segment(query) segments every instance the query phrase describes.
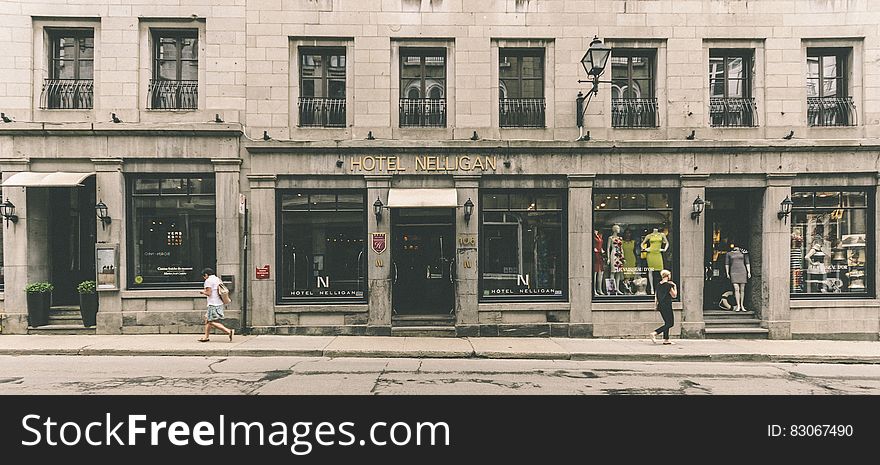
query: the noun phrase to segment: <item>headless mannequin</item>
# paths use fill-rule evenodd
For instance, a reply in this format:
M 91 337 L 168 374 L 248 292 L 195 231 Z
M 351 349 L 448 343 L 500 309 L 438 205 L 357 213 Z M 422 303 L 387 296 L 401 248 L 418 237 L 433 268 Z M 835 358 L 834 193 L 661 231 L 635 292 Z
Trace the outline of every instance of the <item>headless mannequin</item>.
M 736 307 L 733 311 L 742 311 L 744 312 L 749 311 L 744 307 L 743 300 L 744 302 L 745 289 L 746 283 L 732 283 L 734 290 L 734 294 L 736 302 Z M 746 276 L 747 280 L 751 278 L 751 271 L 748 259 L 745 260 Z M 728 277 L 730 277 L 731 269 L 730 263 L 726 261 L 725 268 Z M 728 254 L 741 250 L 732 243 L 731 244 L 732 249 Z
M 593 251 L 594 255 L 594 271 L 593 275 L 594 295 L 605 295 L 603 288 L 604 266 L 604 260 L 602 256 L 603 252 L 603 240 L 599 231 L 594 229 L 594 247 Z
M 658 227 L 654 227 L 652 232 L 644 237 L 641 244 L 642 250 L 648 250 L 649 262 L 648 278 L 650 286 L 650 293 L 655 294 L 654 273 L 655 272 L 659 273 L 663 268 L 662 262 L 658 268 L 654 270 L 651 266 L 650 255 L 650 242 L 649 240 L 651 236 L 659 234 L 662 238 L 662 245 L 659 252 L 661 253 L 666 252 L 669 246 L 669 243 L 664 234 L 660 233 Z
M 616 224 L 612 226 L 612 234 L 608 237 L 607 252 L 607 262 L 609 266 L 609 272 L 615 283 L 615 294 L 621 294 L 620 287 L 620 283 L 622 275 L 623 260 L 622 240 L 619 235 L 621 227 Z

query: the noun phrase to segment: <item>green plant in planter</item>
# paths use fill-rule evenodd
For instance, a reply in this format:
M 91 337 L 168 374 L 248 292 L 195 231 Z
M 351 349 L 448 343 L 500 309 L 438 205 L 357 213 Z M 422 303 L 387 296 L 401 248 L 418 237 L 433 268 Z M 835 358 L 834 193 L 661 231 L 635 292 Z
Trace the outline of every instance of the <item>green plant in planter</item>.
M 48 293 L 54 291 L 54 285 L 48 282 L 37 282 L 26 285 L 25 291 L 30 294 L 37 293 Z
M 83 324 L 85 327 L 96 326 L 96 314 L 98 310 L 98 300 L 96 292 L 96 281 L 92 280 L 87 280 L 77 284 L 77 292 L 79 293 L 80 301 L 80 308 Z
M 27 296 L 28 321 L 31 328 L 48 324 L 49 307 L 51 302 L 51 293 L 55 288 L 50 282 L 36 282 L 28 284 L 25 288 Z
M 92 280 L 88 280 L 82 282 L 78 284 L 77 289 L 78 294 L 96 294 L 96 281 Z

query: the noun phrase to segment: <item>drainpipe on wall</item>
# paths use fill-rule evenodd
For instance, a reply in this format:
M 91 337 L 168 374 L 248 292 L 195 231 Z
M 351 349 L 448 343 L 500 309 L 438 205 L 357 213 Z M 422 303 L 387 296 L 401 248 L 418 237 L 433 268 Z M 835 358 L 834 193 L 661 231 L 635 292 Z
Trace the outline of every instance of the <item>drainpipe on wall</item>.
M 242 300 L 241 323 L 241 329 L 243 334 L 248 334 L 247 318 L 248 302 L 248 267 L 247 263 L 248 251 L 248 237 L 249 227 L 247 202 L 245 197 L 244 220 L 244 231 L 242 245 L 243 245 L 242 266 Z

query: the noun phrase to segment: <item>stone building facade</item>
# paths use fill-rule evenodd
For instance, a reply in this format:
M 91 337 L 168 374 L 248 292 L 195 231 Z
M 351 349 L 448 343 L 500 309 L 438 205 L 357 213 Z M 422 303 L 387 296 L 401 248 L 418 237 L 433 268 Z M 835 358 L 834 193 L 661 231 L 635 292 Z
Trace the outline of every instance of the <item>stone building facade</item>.
M 641 337 L 660 323 L 651 295 L 664 267 L 680 285 L 675 332 L 683 337 L 831 338 L 877 340 L 880 328 L 875 197 L 880 177 L 880 35 L 880 5 L 866 0 L 493 0 L 221 0 L 19 1 L 0 2 L 0 111 L 0 163 L 4 200 L 2 333 L 48 332 L 58 325 L 36 326 L 28 323 L 27 283 L 51 281 L 54 310 L 77 307 L 76 283 L 97 278 L 99 301 L 97 325 L 84 331 L 111 334 L 199 332 L 205 299 L 199 295 L 199 270 L 210 265 L 234 287 L 226 318 L 252 332 L 283 334 L 422 334 Z M 594 95 L 581 60 L 597 37 L 612 53 Z M 94 204 L 107 206 L 106 221 L 96 218 Z

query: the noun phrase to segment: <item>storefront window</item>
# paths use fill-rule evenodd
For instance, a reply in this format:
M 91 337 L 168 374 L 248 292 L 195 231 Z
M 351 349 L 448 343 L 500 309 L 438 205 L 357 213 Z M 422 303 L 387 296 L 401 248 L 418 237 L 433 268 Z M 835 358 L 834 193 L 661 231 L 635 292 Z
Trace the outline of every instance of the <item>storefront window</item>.
M 873 280 L 873 224 L 869 202 L 874 203 L 867 191 L 850 191 L 818 190 L 814 191 L 796 191 L 792 193 L 793 204 L 791 225 L 790 278 L 792 295 L 836 295 L 870 294 Z
M 279 195 L 280 207 L 278 261 L 280 272 L 279 301 L 364 301 L 366 288 L 366 253 L 365 199 L 363 191 L 333 192 L 285 191 Z
M 192 177 L 177 176 L 164 178 L 136 178 L 131 180 L 130 185 L 132 235 L 129 250 L 130 262 L 134 267 L 127 272 L 133 287 L 161 286 L 165 285 L 198 287 L 202 282 L 201 269 L 205 267 L 216 267 L 216 222 L 215 189 L 213 177 Z
M 677 274 L 677 262 L 675 228 L 676 223 L 675 207 L 677 200 L 673 194 L 666 192 L 645 192 L 610 191 L 594 193 L 593 204 L 592 266 L 594 295 L 612 298 L 629 298 L 653 295 L 660 278 L 661 269 L 667 269 L 673 272 L 673 279 Z
M 564 299 L 567 280 L 565 236 L 566 230 L 564 213 L 565 191 L 543 191 L 519 190 L 515 191 L 490 191 L 482 194 L 481 267 L 481 294 L 484 299 Z

